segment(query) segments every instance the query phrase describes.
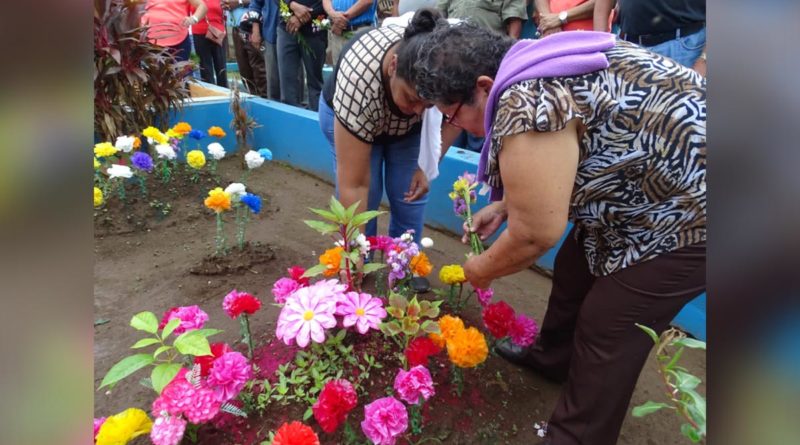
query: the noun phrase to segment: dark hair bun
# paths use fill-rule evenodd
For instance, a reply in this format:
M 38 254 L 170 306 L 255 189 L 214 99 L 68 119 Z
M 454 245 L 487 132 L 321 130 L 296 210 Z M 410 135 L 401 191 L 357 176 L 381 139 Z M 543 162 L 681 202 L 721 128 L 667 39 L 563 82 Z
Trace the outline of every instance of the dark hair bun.
M 404 35 L 404 39 L 409 39 L 416 35 L 433 31 L 438 25 L 446 24 L 447 22 L 438 10 L 433 8 L 422 8 L 417 10 L 405 30 Z

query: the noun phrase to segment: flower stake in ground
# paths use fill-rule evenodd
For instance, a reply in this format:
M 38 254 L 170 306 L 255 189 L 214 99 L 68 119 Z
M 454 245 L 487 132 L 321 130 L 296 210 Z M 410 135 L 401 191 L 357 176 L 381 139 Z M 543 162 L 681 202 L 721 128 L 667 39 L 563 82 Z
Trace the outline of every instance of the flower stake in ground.
M 174 163 L 178 155 L 172 145 L 168 144 L 159 144 L 155 146 L 156 155 L 158 159 L 157 165 L 156 167 L 161 177 L 162 182 L 167 183 L 172 179 L 172 175 Z
M 462 266 L 458 265 L 446 265 L 441 268 L 439 274 L 440 281 L 449 286 L 446 290 L 435 290 L 434 292 L 439 296 L 446 299 L 448 305 L 454 313 L 459 314 L 468 302 L 473 292 L 464 293 L 464 285 L 466 278 Z
M 222 305 L 226 314 L 232 319 L 240 321 L 242 340 L 248 347 L 248 355 L 252 360 L 253 356 L 253 345 L 248 316 L 253 314 L 261 308 L 261 302 L 254 296 L 245 292 L 240 292 L 234 289 L 224 297 Z
M 225 157 L 226 153 L 225 149 L 219 142 L 214 142 L 208 145 L 207 150 L 209 157 L 209 169 L 212 174 L 218 181 L 217 170 L 218 162 Z
M 470 241 L 471 251 L 476 254 L 480 254 L 484 251 L 484 247 L 477 233 L 473 232 L 473 223 L 471 209 L 471 205 L 476 202 L 476 189 L 478 185 L 475 175 L 466 172 L 456 180 L 453 185 L 453 189 L 449 196 L 453 202 L 454 208 L 454 212 L 459 216 L 464 219 L 468 229 Z
M 153 171 L 154 165 L 152 157 L 148 154 L 141 151 L 136 151 L 130 158 L 132 166 L 138 171 L 136 175 L 139 182 L 141 192 L 143 197 L 147 198 L 147 187 L 146 182 L 147 174 Z
M 240 183 L 231 183 L 225 190 L 231 197 L 233 206 L 235 209 L 235 222 L 237 229 L 237 245 L 240 251 L 244 249 L 245 241 L 245 235 L 246 227 L 250 220 L 250 213 L 256 214 L 260 213 L 262 202 L 261 198 L 257 195 L 246 192 L 246 187 Z
M 199 180 L 199 171 L 204 167 L 206 163 L 206 159 L 204 153 L 200 150 L 193 150 L 188 152 L 186 157 L 187 163 L 193 170 L 191 177 L 190 176 L 191 181 L 197 183 Z
M 116 184 L 116 186 L 120 200 L 125 202 L 125 182 L 133 176 L 133 172 L 131 168 L 127 166 L 116 164 L 114 164 L 107 169 L 107 173 L 109 177 L 107 184 Z
M 222 213 L 231 210 L 231 195 L 218 187 L 208 192 L 208 196 L 204 202 L 205 206 L 215 212 L 216 218 L 216 228 L 217 226 L 215 241 L 215 255 L 223 255 L 225 252 L 225 239 L 223 227 L 223 220 Z
M 241 183 L 246 184 L 248 178 L 251 170 L 261 167 L 267 159 L 262 155 L 260 151 L 249 150 L 244 157 L 247 168 L 243 174 L 241 181 Z M 270 153 L 270 160 L 271 158 L 271 151 Z

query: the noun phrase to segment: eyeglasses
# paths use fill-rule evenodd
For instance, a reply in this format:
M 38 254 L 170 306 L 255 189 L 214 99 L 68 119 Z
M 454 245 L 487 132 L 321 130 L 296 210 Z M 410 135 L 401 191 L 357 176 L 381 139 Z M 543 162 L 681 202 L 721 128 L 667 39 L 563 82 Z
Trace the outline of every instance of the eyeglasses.
M 455 123 L 455 119 L 463 104 L 463 102 L 460 102 L 458 106 L 452 115 L 449 115 L 445 114 L 444 117 L 447 123 L 451 125 L 458 126 L 460 126 L 459 125 Z

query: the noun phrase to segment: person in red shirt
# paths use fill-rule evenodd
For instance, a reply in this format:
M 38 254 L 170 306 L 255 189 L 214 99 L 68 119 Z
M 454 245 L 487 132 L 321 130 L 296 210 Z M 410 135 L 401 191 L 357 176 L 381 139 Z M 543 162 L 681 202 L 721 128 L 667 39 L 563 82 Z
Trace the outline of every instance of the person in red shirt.
M 215 84 L 222 87 L 227 87 L 227 73 L 226 69 L 227 57 L 227 34 L 220 45 L 206 37 L 210 26 L 225 34 L 225 19 L 220 0 L 204 0 L 208 10 L 205 20 L 191 26 L 195 51 L 200 59 L 200 71 L 201 77 L 204 82 Z
M 585 30 L 591 31 L 594 27 L 593 20 L 593 15 L 595 0 L 535 0 L 537 29 L 540 37 L 544 37 L 562 31 Z
M 178 61 L 188 61 L 191 50 L 191 42 L 188 35 L 189 27 L 198 23 L 205 18 L 208 9 L 203 0 L 148 0 L 145 6 L 145 11 L 141 19 L 141 25 L 148 26 L 147 37 L 151 43 L 176 50 L 175 56 Z M 190 15 L 190 6 L 196 9 Z

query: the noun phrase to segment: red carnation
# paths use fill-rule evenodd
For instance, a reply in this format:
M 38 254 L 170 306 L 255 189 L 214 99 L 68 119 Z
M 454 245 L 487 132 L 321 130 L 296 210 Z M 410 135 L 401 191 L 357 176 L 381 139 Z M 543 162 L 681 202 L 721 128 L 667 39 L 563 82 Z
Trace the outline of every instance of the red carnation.
M 326 433 L 331 434 L 337 430 L 340 425 L 344 422 L 347 415 L 357 404 L 357 396 L 355 391 L 349 381 L 340 379 L 329 381 L 323 388 L 317 401 L 312 408 L 314 416 L 320 426 Z
M 302 288 L 303 287 L 309 286 L 310 282 L 310 277 L 302 277 L 306 271 L 302 266 L 294 265 L 287 270 L 291 278 L 301 284 Z
M 405 355 L 408 362 L 409 367 L 413 367 L 418 365 L 427 366 L 429 365 L 429 356 L 438 354 L 442 349 L 428 337 L 417 337 L 412 339 L 405 351 Z
M 493 337 L 500 339 L 507 336 L 511 327 L 514 322 L 515 313 L 513 308 L 503 301 L 500 301 L 487 305 L 484 309 L 482 314 L 485 325 Z
M 276 432 L 272 445 L 319 445 L 320 443 L 316 434 L 309 426 L 305 425 L 298 421 L 294 421 L 290 423 L 284 423 Z
M 215 343 L 210 345 L 212 355 L 198 356 L 195 357 L 194 364 L 200 364 L 201 376 L 207 377 L 214 361 L 219 357 L 228 352 L 232 352 L 232 349 L 225 343 Z
M 251 315 L 260 309 L 261 303 L 257 298 L 250 294 L 245 292 L 240 292 L 234 289 L 224 297 L 223 304 L 223 309 L 230 318 L 235 319 L 243 313 Z

